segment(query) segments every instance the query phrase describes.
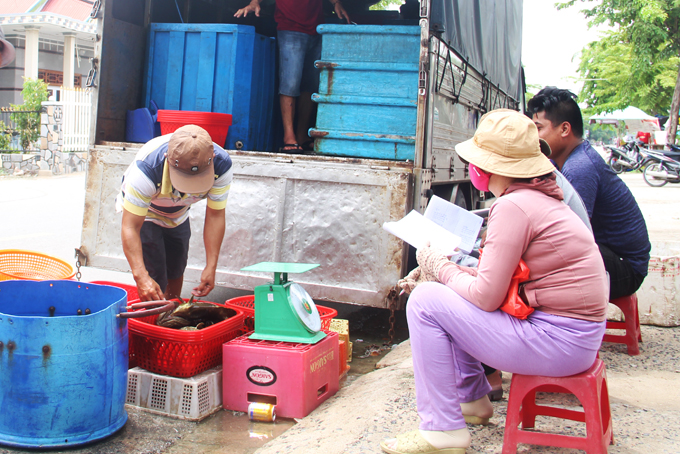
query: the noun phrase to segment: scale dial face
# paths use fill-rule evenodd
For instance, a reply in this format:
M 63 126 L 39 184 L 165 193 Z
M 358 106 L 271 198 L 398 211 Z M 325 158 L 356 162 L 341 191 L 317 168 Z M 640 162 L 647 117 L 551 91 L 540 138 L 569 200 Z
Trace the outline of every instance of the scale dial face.
M 321 327 L 321 319 L 317 308 L 311 297 L 302 286 L 296 283 L 290 283 L 288 295 L 290 306 L 294 313 L 306 329 L 311 333 L 316 333 L 320 331 Z

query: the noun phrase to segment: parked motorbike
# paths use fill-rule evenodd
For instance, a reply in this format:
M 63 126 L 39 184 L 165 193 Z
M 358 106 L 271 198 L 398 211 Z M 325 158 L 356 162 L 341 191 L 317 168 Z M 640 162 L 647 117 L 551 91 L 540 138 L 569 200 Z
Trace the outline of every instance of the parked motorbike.
M 608 160 L 608 164 L 613 171 L 617 174 L 627 171 L 637 170 L 644 167 L 647 163 L 647 154 L 648 150 L 644 148 L 644 144 L 639 141 L 630 141 L 620 148 L 612 146 L 605 146 L 610 155 Z
M 648 153 L 648 162 L 643 171 L 643 177 L 646 183 L 653 187 L 660 187 L 669 183 L 680 183 L 680 150 L 676 151 L 671 151 L 659 152 L 650 150 Z

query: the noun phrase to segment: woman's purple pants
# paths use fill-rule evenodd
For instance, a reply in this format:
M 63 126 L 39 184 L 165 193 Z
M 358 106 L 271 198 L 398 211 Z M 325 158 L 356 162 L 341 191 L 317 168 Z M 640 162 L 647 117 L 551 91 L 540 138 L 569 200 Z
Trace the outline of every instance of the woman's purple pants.
M 429 282 L 418 285 L 411 294 L 407 306 L 407 314 L 413 358 L 418 412 L 421 419 L 420 430 L 452 430 L 466 427 L 459 403 L 479 399 L 490 391 L 481 363 L 503 371 L 528 375 L 567 376 L 582 372 L 592 365 L 601 344 L 606 322 L 597 322 L 547 314 L 536 310 L 524 321 L 501 311 L 485 312 L 442 284 Z

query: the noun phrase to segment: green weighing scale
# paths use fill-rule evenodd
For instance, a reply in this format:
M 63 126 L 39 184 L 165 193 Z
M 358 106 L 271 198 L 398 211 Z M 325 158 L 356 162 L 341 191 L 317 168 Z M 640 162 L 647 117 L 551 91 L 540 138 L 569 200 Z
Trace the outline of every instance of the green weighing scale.
M 252 339 L 314 344 L 327 336 L 321 330 L 321 320 L 317 307 L 308 293 L 298 284 L 288 280 L 288 273 L 302 273 L 318 267 L 319 264 L 263 262 L 240 269 L 241 271 L 274 272 L 274 281 L 254 288 L 255 319 L 254 332 L 248 337 Z

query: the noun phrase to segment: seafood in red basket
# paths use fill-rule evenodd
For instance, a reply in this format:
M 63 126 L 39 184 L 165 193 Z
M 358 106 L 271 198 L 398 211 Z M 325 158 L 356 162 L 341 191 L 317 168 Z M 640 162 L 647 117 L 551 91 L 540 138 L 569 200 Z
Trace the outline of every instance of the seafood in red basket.
M 160 315 L 156 321 L 156 325 L 168 328 L 184 330 L 185 331 L 193 331 L 202 329 L 228 319 L 236 315 L 236 311 L 232 309 L 206 302 L 195 302 L 192 297 L 189 301 L 178 305 L 174 310 L 166 312 Z

